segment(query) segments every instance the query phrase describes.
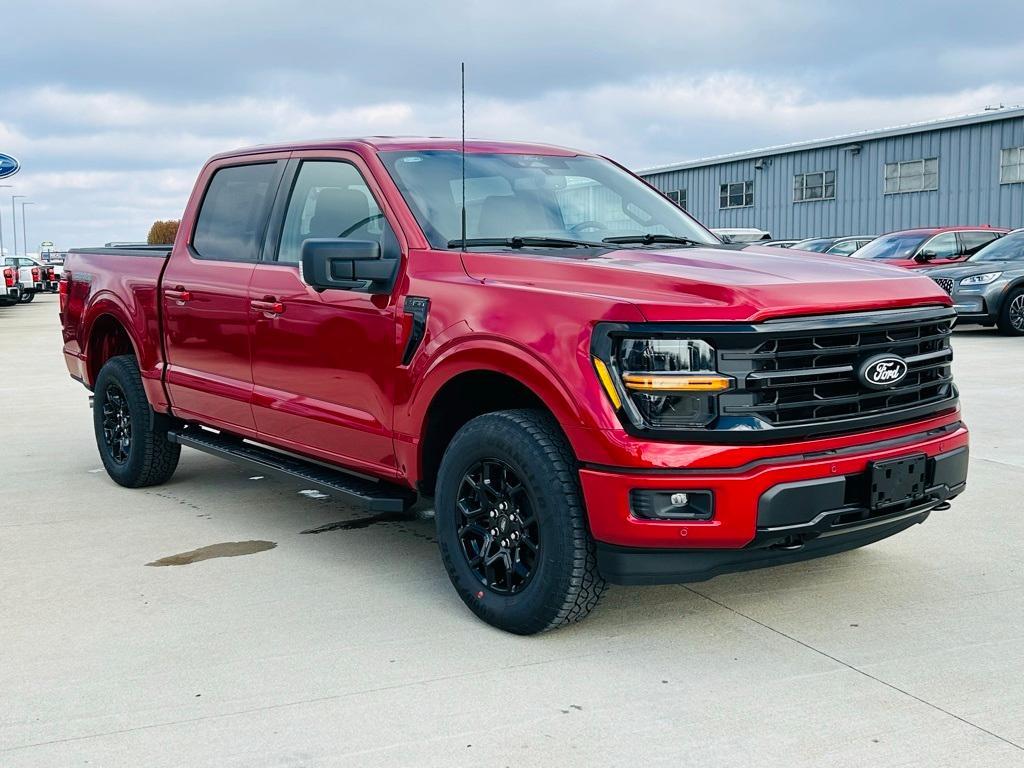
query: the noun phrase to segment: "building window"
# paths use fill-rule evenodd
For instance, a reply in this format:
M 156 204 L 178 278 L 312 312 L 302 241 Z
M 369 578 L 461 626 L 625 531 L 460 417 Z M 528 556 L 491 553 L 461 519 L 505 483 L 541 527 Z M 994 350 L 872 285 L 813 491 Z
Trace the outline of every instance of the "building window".
M 684 210 L 687 209 L 687 190 L 683 189 L 679 190 L 670 191 L 666 193 L 667 197 L 674 203 Z
M 1024 147 L 1001 149 L 1000 160 L 1000 183 L 1006 184 L 1024 182 Z
M 794 179 L 794 202 L 799 202 L 819 200 L 835 200 L 835 171 L 818 172 L 795 174 Z
M 884 167 L 884 194 L 890 194 L 938 190 L 938 158 L 927 158 L 925 159 L 891 163 L 886 163 Z
M 754 201 L 752 181 L 744 181 L 722 184 L 720 186 L 720 208 L 724 209 L 729 208 L 735 208 L 752 206 Z

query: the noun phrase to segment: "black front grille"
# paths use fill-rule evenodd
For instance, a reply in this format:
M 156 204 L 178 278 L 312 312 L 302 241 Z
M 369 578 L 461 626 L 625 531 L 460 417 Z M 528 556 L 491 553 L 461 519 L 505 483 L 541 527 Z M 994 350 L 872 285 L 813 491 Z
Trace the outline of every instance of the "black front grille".
M 726 348 L 719 347 L 720 371 L 735 377 L 736 389 L 720 396 L 720 428 L 730 429 L 747 422 L 756 428 L 789 427 L 812 424 L 823 425 L 867 417 L 890 415 L 912 410 L 915 416 L 932 405 L 936 412 L 950 404 L 956 395 L 952 380 L 950 337 L 954 313 L 946 309 L 926 311 L 879 313 L 822 318 L 821 327 L 815 329 L 813 321 L 785 322 L 762 324 L 745 345 L 742 337 L 733 336 Z M 870 389 L 858 378 L 858 369 L 865 360 L 881 354 L 897 355 L 907 362 L 908 374 L 893 387 L 881 390 Z
M 952 294 L 954 286 L 954 280 L 949 278 L 933 278 L 934 281 L 945 291 L 950 294 Z

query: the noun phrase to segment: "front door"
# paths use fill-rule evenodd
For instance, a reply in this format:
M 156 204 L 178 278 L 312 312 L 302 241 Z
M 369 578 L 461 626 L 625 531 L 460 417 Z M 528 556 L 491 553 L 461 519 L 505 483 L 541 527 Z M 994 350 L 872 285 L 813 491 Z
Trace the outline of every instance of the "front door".
M 254 431 L 255 425 L 250 401 L 252 394 L 249 284 L 260 252 L 270 210 L 285 160 L 268 160 L 211 169 L 191 240 L 170 257 L 162 281 L 167 367 L 166 384 L 174 412 L 183 418 L 192 418 L 218 426 Z
M 378 474 L 395 474 L 395 454 L 392 436 L 391 389 L 397 364 L 396 315 L 392 297 L 347 290 L 316 291 L 301 280 L 299 265 L 302 242 L 309 238 L 347 238 L 380 242 L 383 258 L 400 258 L 399 241 L 378 201 L 383 197 L 367 183 L 368 175 L 357 156 L 337 152 L 330 157 L 297 157 L 286 178 L 293 177 L 279 232 L 269 234 L 265 260 L 256 266 L 249 289 L 253 322 L 253 410 L 259 433 L 275 444 Z

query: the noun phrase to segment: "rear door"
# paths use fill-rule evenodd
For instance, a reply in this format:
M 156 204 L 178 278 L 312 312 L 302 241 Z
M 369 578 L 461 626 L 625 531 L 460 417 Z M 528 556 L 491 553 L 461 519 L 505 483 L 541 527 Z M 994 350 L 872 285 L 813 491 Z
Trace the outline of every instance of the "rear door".
M 280 155 L 229 159 L 207 168 L 201 181 L 205 189 L 188 243 L 176 248 L 168 262 L 161 282 L 167 368 L 166 387 L 176 415 L 242 431 L 256 430 L 250 401 L 252 393 L 249 283 L 260 254 L 269 215 L 286 161 Z
M 253 304 L 253 408 L 259 433 L 278 445 L 379 474 L 395 474 L 395 454 L 392 436 L 392 390 L 397 363 L 396 314 L 393 295 L 373 295 L 353 290 L 315 290 L 302 281 L 299 266 L 301 243 L 308 238 L 347 238 L 380 242 L 383 258 L 400 259 L 402 249 L 393 216 L 386 210 L 380 190 L 357 154 L 344 152 L 296 153 L 289 167 L 275 211 L 264 260 L 255 269 L 248 296 Z

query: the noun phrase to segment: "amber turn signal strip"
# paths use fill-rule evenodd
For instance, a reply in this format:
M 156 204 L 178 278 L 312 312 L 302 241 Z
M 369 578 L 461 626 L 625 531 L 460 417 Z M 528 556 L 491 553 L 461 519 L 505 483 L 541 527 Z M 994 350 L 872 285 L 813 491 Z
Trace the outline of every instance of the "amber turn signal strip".
M 652 374 L 640 374 L 630 373 L 623 376 L 623 382 L 628 390 L 643 392 L 695 392 L 720 392 L 730 388 L 731 382 L 728 377 L 713 375 Z

